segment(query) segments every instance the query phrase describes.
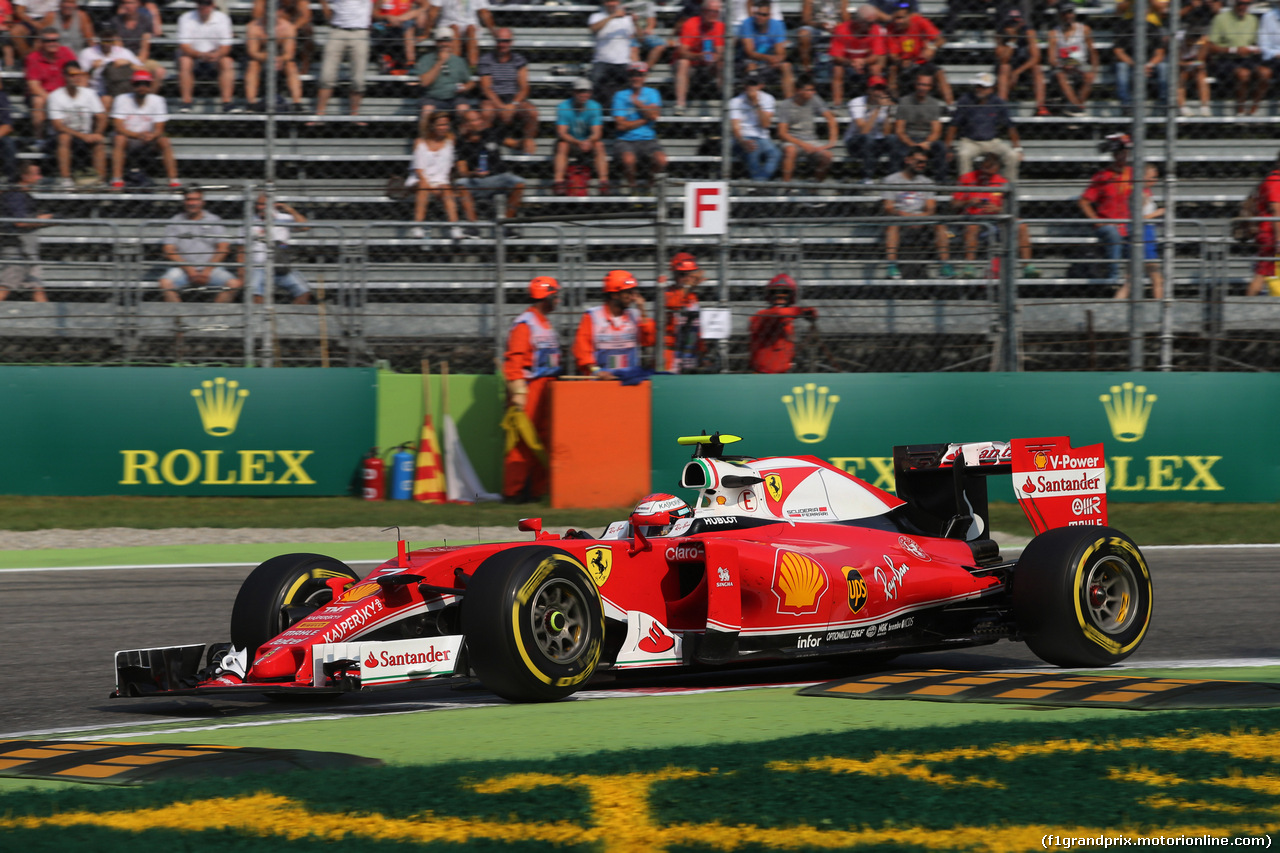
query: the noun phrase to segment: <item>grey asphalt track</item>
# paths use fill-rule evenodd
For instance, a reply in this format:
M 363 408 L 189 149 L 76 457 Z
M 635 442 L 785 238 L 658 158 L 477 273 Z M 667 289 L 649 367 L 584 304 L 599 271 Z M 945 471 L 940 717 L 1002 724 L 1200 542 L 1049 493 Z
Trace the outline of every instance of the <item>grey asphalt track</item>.
M 0 571 L 0 686 L 0 735 L 65 727 L 154 722 L 164 719 L 208 720 L 250 714 L 336 710 L 354 713 L 386 703 L 483 702 L 493 698 L 476 686 L 429 685 L 401 691 L 350 695 L 335 702 L 281 705 L 264 701 L 193 698 L 144 700 L 107 698 L 114 686 L 113 655 L 116 649 L 226 641 L 231 605 L 248 569 L 150 569 L 86 572 Z M 1280 612 L 1280 545 L 1243 548 L 1159 548 L 1146 551 L 1155 584 L 1155 610 L 1152 629 L 1130 662 L 1280 657 L 1280 635 L 1276 614 Z M 646 682 L 677 686 L 708 686 L 826 680 L 846 672 L 827 663 L 663 677 Z M 1022 644 L 1002 642 L 975 650 L 903 656 L 894 666 L 964 669 L 1000 669 L 1039 663 Z

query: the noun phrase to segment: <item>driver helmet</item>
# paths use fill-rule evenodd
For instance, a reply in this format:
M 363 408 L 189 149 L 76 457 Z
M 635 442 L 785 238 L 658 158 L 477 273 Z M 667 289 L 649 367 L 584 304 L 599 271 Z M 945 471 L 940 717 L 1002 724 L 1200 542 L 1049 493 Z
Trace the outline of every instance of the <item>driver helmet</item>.
M 693 509 L 679 497 L 666 493 L 653 493 L 641 499 L 632 512 L 631 520 L 645 536 L 661 536 L 668 532 L 677 520 L 693 517 Z

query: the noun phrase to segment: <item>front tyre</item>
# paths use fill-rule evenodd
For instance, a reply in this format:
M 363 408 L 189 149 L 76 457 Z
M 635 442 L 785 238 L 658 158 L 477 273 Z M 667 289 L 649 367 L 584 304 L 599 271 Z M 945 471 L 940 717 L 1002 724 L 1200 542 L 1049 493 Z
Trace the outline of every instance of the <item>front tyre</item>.
M 337 578 L 354 581 L 360 579 L 351 568 L 336 559 L 316 554 L 299 553 L 274 557 L 256 567 L 243 582 L 234 603 L 231 620 L 231 639 L 234 647 L 247 649 L 250 662 L 254 659 L 258 648 L 310 613 L 331 602 L 333 596 L 327 580 Z
M 480 564 L 468 581 L 460 618 L 470 664 L 486 688 L 513 702 L 554 701 L 571 695 L 591 677 L 599 660 L 604 638 L 603 610 L 598 590 L 580 561 L 564 551 L 552 547 L 530 546 L 497 552 Z
M 1150 624 L 1154 592 L 1147 564 L 1135 543 L 1127 535 L 1106 526 L 1056 528 L 1033 538 L 1014 567 L 1012 582 L 1013 611 L 1019 632 L 1031 650 L 1045 662 L 1065 667 L 1109 666 L 1126 658 L 1139 646 Z

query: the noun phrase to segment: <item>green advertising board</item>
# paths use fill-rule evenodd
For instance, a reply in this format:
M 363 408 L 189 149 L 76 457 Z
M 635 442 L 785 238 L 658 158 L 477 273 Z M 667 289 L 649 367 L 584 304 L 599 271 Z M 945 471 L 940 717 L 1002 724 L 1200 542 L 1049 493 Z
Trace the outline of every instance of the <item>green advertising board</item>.
M 377 375 L 374 369 L 301 369 L 0 367 L 0 439 L 7 450 L 0 464 L 0 493 L 40 495 L 336 495 L 349 493 L 361 458 L 375 440 Z
M 745 437 L 729 451 L 752 456 L 815 455 L 880 487 L 892 490 L 892 447 L 897 445 L 1069 435 L 1074 447 L 1104 442 L 1108 463 L 1108 496 L 1113 501 L 1161 501 L 1268 502 L 1280 500 L 1280 461 L 1255 447 L 1270 448 L 1266 435 L 1280 419 L 1280 375 L 1231 373 L 946 373 L 875 374 L 658 376 L 653 379 L 653 490 L 671 491 L 690 452 L 674 443 L 677 436 L 719 431 Z M 1010 484 L 992 483 L 992 499 L 1013 500 Z

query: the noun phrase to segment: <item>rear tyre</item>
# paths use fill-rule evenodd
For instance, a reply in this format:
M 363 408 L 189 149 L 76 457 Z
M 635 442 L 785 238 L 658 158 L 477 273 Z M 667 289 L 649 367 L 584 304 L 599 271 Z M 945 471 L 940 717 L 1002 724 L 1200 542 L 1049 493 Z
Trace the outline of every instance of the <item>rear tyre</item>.
M 242 584 L 234 603 L 231 620 L 231 639 L 234 647 L 247 649 L 249 662 L 254 659 L 258 648 L 307 615 L 332 601 L 332 591 L 325 581 L 335 578 L 354 581 L 360 579 L 352 569 L 338 560 L 321 555 L 300 553 L 274 557 L 255 568 Z
M 604 622 L 598 589 L 579 560 L 558 548 L 531 546 L 498 552 L 481 563 L 468 581 L 460 615 L 469 662 L 486 688 L 512 702 L 536 702 L 560 700 L 576 691 L 591 677 L 600 658 L 604 637 Z
M 1038 536 L 1028 545 L 1014 568 L 1012 580 L 1013 611 L 1019 632 L 1031 650 L 1045 662 L 1065 667 L 1107 666 L 1127 658 L 1140 644 L 1151 622 L 1153 589 L 1148 567 L 1136 544 L 1124 534 L 1107 526 L 1055 528 Z

